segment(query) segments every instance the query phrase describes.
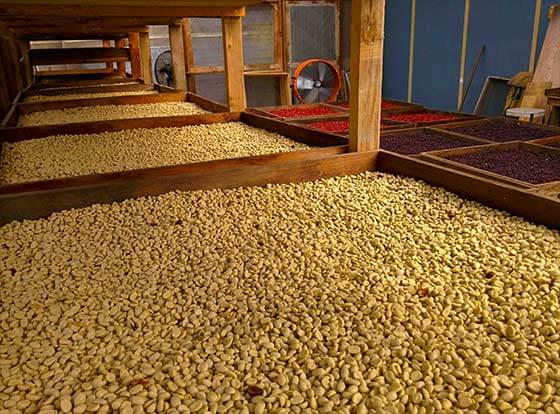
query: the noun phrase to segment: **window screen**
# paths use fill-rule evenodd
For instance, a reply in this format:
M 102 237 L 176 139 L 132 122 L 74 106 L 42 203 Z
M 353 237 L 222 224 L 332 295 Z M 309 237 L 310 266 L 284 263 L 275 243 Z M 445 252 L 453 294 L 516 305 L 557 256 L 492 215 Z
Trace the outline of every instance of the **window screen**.
M 311 58 L 319 58 L 331 60 L 336 60 L 337 54 L 336 36 L 335 31 L 338 26 L 336 22 L 337 14 L 335 4 L 309 4 L 297 3 L 295 4 L 289 4 L 290 28 L 290 62 L 298 63 Z

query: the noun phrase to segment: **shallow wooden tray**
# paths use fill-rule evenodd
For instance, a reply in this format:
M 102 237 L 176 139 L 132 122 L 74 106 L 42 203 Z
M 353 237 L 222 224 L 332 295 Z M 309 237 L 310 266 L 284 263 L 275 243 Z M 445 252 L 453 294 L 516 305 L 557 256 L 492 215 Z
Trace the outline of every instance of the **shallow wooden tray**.
M 192 93 L 179 92 L 162 90 L 155 94 L 119 96 L 98 98 L 89 98 L 68 100 L 37 102 L 39 103 L 18 103 L 12 107 L 7 115 L 0 125 L 0 127 L 16 127 L 21 116 L 30 113 L 52 110 L 92 106 L 115 105 L 125 105 L 155 103 L 170 102 L 191 102 L 196 104 L 205 110 L 212 112 L 227 112 L 227 108 L 223 105 Z M 70 124 L 75 126 L 75 123 Z
M 419 104 L 396 100 L 388 99 L 383 99 L 383 102 L 391 103 L 397 106 L 390 108 L 382 108 L 383 113 L 387 111 L 405 109 L 413 109 L 417 110 L 424 109 L 424 106 Z M 350 111 L 348 107 L 341 105 L 348 104 L 348 102 L 340 102 L 338 103 L 330 103 L 325 105 L 333 106 L 340 109 L 341 108 L 346 111 Z
M 388 109 L 383 111 L 382 116 L 382 121 L 384 122 L 389 121 L 407 124 L 416 127 L 443 125 L 450 123 L 454 123 L 467 121 L 471 120 L 480 119 L 481 117 L 470 114 L 455 112 L 444 111 L 426 108 L 404 108 L 400 109 Z M 458 118 L 450 120 L 444 121 L 440 121 L 414 122 L 398 121 L 387 118 L 383 118 L 383 116 L 399 114 L 403 114 L 421 112 L 424 111 L 431 113 L 438 114 L 454 115 Z
M 548 147 L 557 149 L 560 148 L 560 136 L 554 136 L 556 137 L 552 137 L 544 138 L 528 141 L 527 142 Z M 559 146 L 554 146 L 549 144 L 556 144 Z
M 509 149 L 521 149 L 529 151 L 560 154 L 560 149 L 555 149 L 520 141 L 515 141 L 506 143 L 495 143 L 484 145 L 437 151 L 427 152 L 421 155 L 422 159 L 436 164 L 446 166 L 460 171 L 464 171 L 472 174 L 500 182 L 523 188 L 539 188 L 547 186 L 555 186 L 556 182 L 545 183 L 541 184 L 533 184 L 516 179 L 450 160 L 446 157 L 481 152 L 486 152 L 490 150 Z
M 490 118 L 478 119 L 476 120 L 450 123 L 436 126 L 435 128 L 463 136 L 482 139 L 471 135 L 468 135 L 454 131 L 453 129 L 470 125 L 479 125 L 487 123 L 492 123 L 499 122 L 519 124 L 525 127 L 552 131 L 558 134 L 554 136 L 560 136 L 560 127 L 532 123 L 504 117 L 494 117 Z M 504 143 L 516 141 L 521 141 L 517 138 L 512 138 L 505 141 L 490 141 L 494 143 Z M 536 140 L 526 140 L 525 142 L 532 142 Z M 553 137 L 548 137 L 546 138 L 539 138 L 542 139 L 549 139 Z
M 491 207 L 504 210 L 537 223 L 560 228 L 560 201 L 505 184 L 448 168 L 382 151 L 346 154 L 318 158 L 268 163 L 250 163 L 233 159 L 233 164 L 217 166 L 210 163 L 174 167 L 163 174 L 159 171 L 138 173 L 133 177 L 116 176 L 109 179 L 79 182 L 71 186 L 50 183 L 48 188 L 38 187 L 0 193 L 0 224 L 15 220 L 45 217 L 53 212 L 71 208 L 83 207 L 98 203 L 109 203 L 126 199 L 160 194 L 175 190 L 186 191 L 219 188 L 230 188 L 252 186 L 263 186 L 270 183 L 297 183 L 329 177 L 357 174 L 366 171 L 377 171 L 416 178 L 456 193 L 462 197 L 483 203 Z
M 485 145 L 491 142 L 488 141 L 469 137 L 458 136 L 457 134 L 446 133 L 447 132 L 432 128 L 428 127 L 415 127 L 417 128 L 412 128 L 384 130 L 381 133 L 381 137 L 395 135 L 417 135 L 423 133 L 431 133 L 444 136 L 451 139 L 459 139 L 470 143 L 474 146 L 479 145 Z M 407 155 L 403 154 L 398 155 L 404 156 L 413 157 L 420 157 L 422 153 L 418 153 L 416 154 Z M 385 151 L 398 154 L 389 150 L 381 148 Z
M 274 106 L 253 108 L 249 108 L 246 112 L 251 112 L 259 114 L 265 116 L 292 122 L 297 120 L 297 121 L 309 119 L 315 119 L 339 117 L 348 117 L 348 111 L 343 108 L 323 103 L 316 103 L 314 104 L 284 105 L 278 106 Z M 322 115 L 315 115 L 297 118 L 290 118 L 282 117 L 273 114 L 268 111 L 281 109 L 304 108 L 313 108 L 317 107 L 323 107 L 333 109 L 338 112 L 338 114 L 334 113 Z

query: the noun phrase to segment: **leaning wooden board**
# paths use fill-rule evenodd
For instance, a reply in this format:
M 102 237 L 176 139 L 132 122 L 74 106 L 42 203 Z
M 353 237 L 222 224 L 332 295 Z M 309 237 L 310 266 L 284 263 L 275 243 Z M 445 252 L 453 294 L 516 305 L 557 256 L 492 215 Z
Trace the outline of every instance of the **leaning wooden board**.
M 377 171 L 412 177 L 446 189 L 466 198 L 515 214 L 537 223 L 560 228 L 560 202 L 551 197 L 543 196 L 508 185 L 421 161 L 381 151 L 345 154 L 319 158 L 254 164 L 237 160 L 235 165 L 217 167 L 211 163 L 177 167 L 164 174 L 148 174 L 124 179 L 119 176 L 97 182 L 51 189 L 38 189 L 0 194 L 0 225 L 15 220 L 45 217 L 53 212 L 76 207 L 83 207 L 97 203 L 108 203 L 136 197 L 157 195 L 174 190 L 187 191 L 220 188 L 230 188 L 252 186 L 261 186 L 271 183 L 303 182 L 329 177 L 357 174 L 366 171 Z

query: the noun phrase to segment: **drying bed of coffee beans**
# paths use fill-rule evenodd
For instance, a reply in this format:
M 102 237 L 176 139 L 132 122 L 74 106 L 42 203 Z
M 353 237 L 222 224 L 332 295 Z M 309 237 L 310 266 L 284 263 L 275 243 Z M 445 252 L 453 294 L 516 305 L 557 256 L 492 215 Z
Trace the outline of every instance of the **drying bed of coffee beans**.
M 329 120 L 310 123 L 305 125 L 310 128 L 317 129 L 330 132 L 344 132 L 348 131 L 349 127 L 349 119 L 342 119 L 340 120 Z
M 459 115 L 433 112 L 425 110 L 420 111 L 398 114 L 392 114 L 384 115 L 383 117 L 390 120 L 399 122 L 414 123 L 431 123 L 441 121 L 449 121 L 458 119 L 462 119 Z
M 321 121 L 309 123 L 304 125 L 310 128 L 330 132 L 346 135 L 348 135 L 349 131 L 349 119 L 341 119 L 339 120 L 333 120 Z M 389 125 L 381 124 L 381 129 L 385 129 L 389 127 Z
M 341 112 L 333 108 L 326 106 L 304 107 L 300 108 L 296 106 L 296 107 L 287 108 L 283 108 L 268 110 L 267 112 L 278 117 L 289 119 L 293 119 L 325 115 L 336 114 Z
M 381 104 L 381 108 L 384 109 L 393 109 L 403 107 L 403 105 L 394 102 L 390 102 L 383 100 Z M 337 103 L 336 105 L 344 108 L 349 109 L 350 104 L 348 103 L 350 102 L 345 102 L 341 103 Z
M 61 212 L 46 219 L 14 222 L 0 228 L 0 412 L 12 413 L 87 413 L 378 414 L 557 413 L 560 409 L 560 234 L 415 180 L 383 174 L 367 173 L 306 183 L 168 194 Z
M 409 155 L 418 154 L 423 152 L 462 147 L 473 146 L 478 144 L 459 137 L 453 138 L 433 132 L 421 132 L 423 133 L 405 134 L 393 134 L 381 137 L 381 148 L 385 150 L 405 155 Z
M 519 141 L 525 141 L 559 135 L 560 133 L 545 129 L 512 122 L 485 122 L 478 124 L 455 127 L 449 130 L 459 133 L 496 142 Z
M 560 181 L 560 154 L 555 154 L 518 149 L 507 149 L 505 150 L 487 150 L 466 154 L 450 156 L 446 157 L 447 159 L 491 172 L 525 182 L 533 184 L 539 184 L 556 181 Z

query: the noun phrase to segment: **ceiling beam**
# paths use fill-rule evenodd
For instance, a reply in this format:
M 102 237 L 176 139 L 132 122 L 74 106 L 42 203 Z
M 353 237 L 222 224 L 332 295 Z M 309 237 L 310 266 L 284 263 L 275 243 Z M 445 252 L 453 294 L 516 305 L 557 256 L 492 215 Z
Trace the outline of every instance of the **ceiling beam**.
M 51 65 L 60 64 L 83 63 L 125 62 L 130 60 L 130 53 L 129 49 L 123 48 L 65 48 L 61 49 L 30 49 L 30 60 L 33 65 Z
M 25 28 L 30 26 L 53 27 L 58 27 L 70 25 L 78 25 L 93 28 L 102 28 L 107 27 L 111 28 L 124 26 L 129 27 L 138 27 L 150 25 L 173 25 L 180 24 L 181 19 L 174 17 L 111 17 L 99 18 L 67 17 L 63 18 L 57 17 L 48 17 L 50 18 L 40 17 L 25 18 L 17 17 L 4 17 L 0 16 L 0 20 L 2 20 L 7 28 Z
M 22 0 L 18 3 L 8 3 L 0 4 L 0 18 L 15 17 L 23 17 L 27 18 L 40 17 L 114 17 L 118 16 L 125 17 L 133 16 L 138 17 L 241 17 L 245 15 L 245 8 L 236 6 L 208 6 L 209 2 L 204 2 L 204 5 L 184 6 L 170 6 L 167 1 L 164 7 L 161 2 L 156 4 L 152 1 L 150 6 L 144 5 L 139 6 L 131 5 L 113 5 L 69 4 L 40 4 L 36 1 L 25 4 Z

